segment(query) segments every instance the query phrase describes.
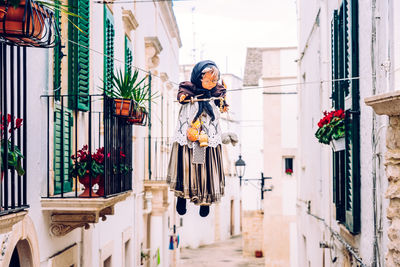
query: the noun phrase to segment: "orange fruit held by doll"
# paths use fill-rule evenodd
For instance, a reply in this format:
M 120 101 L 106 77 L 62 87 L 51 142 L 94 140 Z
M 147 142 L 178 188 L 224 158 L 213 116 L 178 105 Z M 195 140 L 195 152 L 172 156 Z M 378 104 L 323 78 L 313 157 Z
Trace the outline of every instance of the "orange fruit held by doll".
M 191 127 L 187 129 L 187 137 L 190 141 L 194 142 L 198 140 L 199 136 L 199 129 L 201 124 L 199 120 L 197 120 L 193 123 L 191 123 Z

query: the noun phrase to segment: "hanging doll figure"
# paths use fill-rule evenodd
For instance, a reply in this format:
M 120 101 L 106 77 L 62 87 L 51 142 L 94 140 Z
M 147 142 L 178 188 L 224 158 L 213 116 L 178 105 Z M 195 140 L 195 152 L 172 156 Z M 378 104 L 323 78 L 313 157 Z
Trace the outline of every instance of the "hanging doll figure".
M 226 112 L 228 107 L 224 99 L 226 94 L 226 90 L 224 86 L 218 83 L 220 76 L 219 70 L 214 62 L 206 60 L 196 64 L 193 69 L 191 75 L 191 80 L 180 83 L 177 98 L 182 105 L 179 114 L 178 121 L 174 137 L 168 170 L 167 180 L 177 199 L 176 210 L 181 215 L 186 214 L 186 198 L 195 204 L 200 206 L 200 214 L 203 218 L 209 214 L 209 207 L 213 202 L 218 202 L 224 193 L 225 179 L 223 171 L 221 140 L 221 131 L 219 123 L 220 116 L 220 112 Z

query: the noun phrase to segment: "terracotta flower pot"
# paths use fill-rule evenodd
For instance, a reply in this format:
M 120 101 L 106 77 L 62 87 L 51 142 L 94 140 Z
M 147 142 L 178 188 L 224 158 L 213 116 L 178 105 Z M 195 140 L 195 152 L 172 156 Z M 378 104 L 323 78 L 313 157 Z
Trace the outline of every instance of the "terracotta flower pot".
M 6 6 L 0 6 L 0 34 L 7 35 L 7 39 L 13 41 L 17 41 L 20 39 L 26 42 L 29 42 L 33 44 L 37 42 L 35 39 L 40 40 L 43 35 L 43 31 L 45 27 L 45 20 L 47 19 L 49 14 L 42 7 L 37 4 L 30 1 L 26 4 L 26 1 L 21 1 L 20 5 L 16 8 L 9 5 L 7 9 Z
M 144 120 L 147 114 L 145 109 L 142 107 L 138 107 L 140 108 L 136 108 L 132 113 L 131 116 L 128 120 L 129 123 L 132 124 L 143 125 Z
M 114 99 L 114 100 L 116 104 L 115 114 L 118 115 L 123 116 L 130 117 L 131 110 L 134 108 L 134 104 L 132 100 L 122 99 Z
M 98 187 L 99 185 L 97 192 L 95 193 L 99 196 L 104 196 L 104 176 L 102 175 L 98 175 L 97 178 L 99 182 L 98 183 Z
M 92 178 L 92 182 L 91 183 L 92 187 L 91 187 L 90 186 L 90 177 L 92 177 L 88 174 L 82 177 L 79 177 L 79 181 L 85 188 L 83 193 L 78 196 L 81 197 L 90 197 L 90 191 L 91 193 L 91 197 L 98 197 L 98 194 L 94 193 L 92 188 L 93 186 L 99 182 L 99 180 L 98 175 L 96 178 Z

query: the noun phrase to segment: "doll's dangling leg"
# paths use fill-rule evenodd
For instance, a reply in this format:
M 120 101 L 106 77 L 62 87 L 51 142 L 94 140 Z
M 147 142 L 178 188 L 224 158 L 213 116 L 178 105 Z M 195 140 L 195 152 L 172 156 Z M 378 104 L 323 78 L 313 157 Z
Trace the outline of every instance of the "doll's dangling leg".
M 208 205 L 206 206 L 200 206 L 199 216 L 200 215 L 202 217 L 207 217 L 209 213 L 209 209 L 210 209 Z
M 177 197 L 177 200 L 176 209 L 179 215 L 184 215 L 186 212 L 186 199 L 179 197 Z

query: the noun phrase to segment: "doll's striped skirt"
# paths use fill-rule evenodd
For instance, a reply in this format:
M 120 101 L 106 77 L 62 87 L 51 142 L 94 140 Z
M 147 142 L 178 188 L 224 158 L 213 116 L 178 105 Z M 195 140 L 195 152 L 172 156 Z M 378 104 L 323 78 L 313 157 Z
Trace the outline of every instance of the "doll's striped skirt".
M 209 205 L 220 200 L 224 193 L 225 179 L 222 158 L 222 151 L 221 144 L 214 148 L 210 147 L 206 148 L 205 164 L 192 164 L 193 150 L 186 145 L 181 146 L 178 142 L 173 143 L 168 169 L 167 181 L 170 185 L 171 190 L 175 192 L 175 196 L 187 199 L 197 205 Z

